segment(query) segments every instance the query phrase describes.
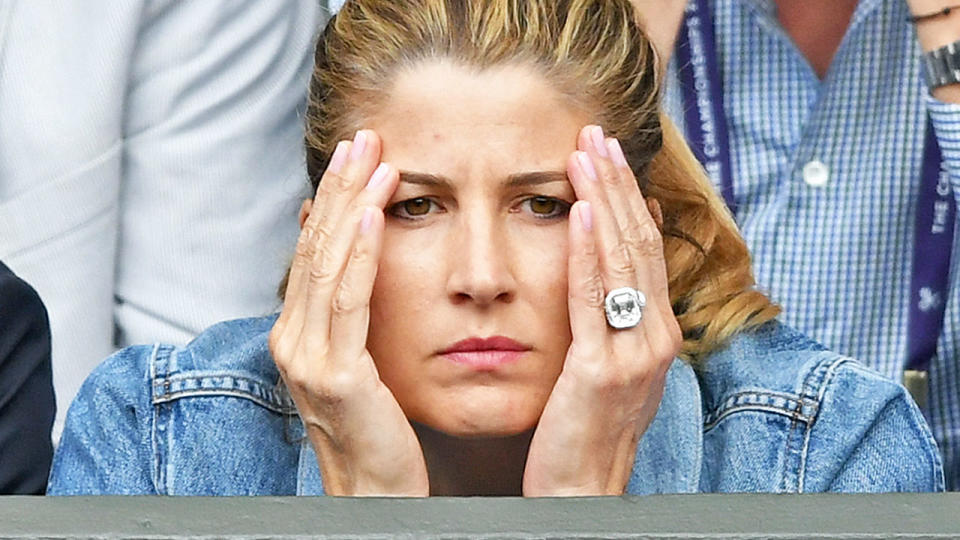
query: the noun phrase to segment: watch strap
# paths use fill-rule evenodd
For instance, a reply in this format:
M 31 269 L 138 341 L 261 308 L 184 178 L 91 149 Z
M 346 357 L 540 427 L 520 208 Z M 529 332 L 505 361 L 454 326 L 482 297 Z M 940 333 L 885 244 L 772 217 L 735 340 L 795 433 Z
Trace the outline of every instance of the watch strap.
M 940 48 L 924 53 L 922 59 L 926 80 L 931 90 L 943 86 L 960 83 L 960 40 Z

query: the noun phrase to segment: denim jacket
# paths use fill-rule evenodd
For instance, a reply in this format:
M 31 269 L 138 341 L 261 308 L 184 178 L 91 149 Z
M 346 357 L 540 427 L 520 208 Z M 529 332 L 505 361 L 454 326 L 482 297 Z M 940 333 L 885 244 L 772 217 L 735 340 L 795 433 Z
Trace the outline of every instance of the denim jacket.
M 942 491 L 943 473 L 937 448 L 922 415 L 903 388 L 850 359 L 831 352 L 775 321 L 751 333 L 742 333 L 710 356 L 698 370 L 678 360 L 671 366 L 660 410 L 640 441 L 627 491 L 631 494 L 695 492 Z M 324 493 L 317 460 L 268 350 L 267 336 L 276 316 L 225 322 L 214 326 L 183 348 L 160 345 L 130 347 L 111 356 L 89 377 L 69 410 L 66 427 L 54 459 L 48 494 L 283 495 Z

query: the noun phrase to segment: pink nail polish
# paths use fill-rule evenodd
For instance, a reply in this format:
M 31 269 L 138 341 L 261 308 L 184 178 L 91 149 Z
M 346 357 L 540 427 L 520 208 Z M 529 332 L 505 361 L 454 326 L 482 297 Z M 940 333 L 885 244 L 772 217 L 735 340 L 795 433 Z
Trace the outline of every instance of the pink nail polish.
M 371 176 L 366 187 L 367 190 L 372 190 L 378 187 L 386 178 L 389 172 L 389 166 L 385 163 L 381 163 Z
M 351 160 L 355 160 L 361 157 L 367 145 L 367 133 L 363 130 L 361 130 L 356 133 L 351 150 L 350 157 Z
M 590 131 L 590 135 L 594 148 L 601 157 L 609 157 L 608 151 L 606 146 L 604 133 L 602 127 L 598 126 L 593 126 Z
M 373 208 L 366 207 L 364 211 L 361 221 L 360 228 L 361 233 L 364 233 L 368 232 L 372 224 L 373 218 Z
M 337 145 L 335 150 L 330 159 L 327 170 L 330 172 L 335 174 L 340 172 L 343 168 L 347 159 L 350 143 L 346 141 L 340 141 Z
M 580 220 L 583 226 L 584 230 L 591 231 L 593 226 L 593 219 L 591 206 L 589 202 L 584 201 L 579 205 L 579 210 Z
M 576 157 L 581 168 L 590 180 L 597 181 L 598 177 L 596 170 L 588 154 L 579 150 Z
M 626 159 L 621 146 L 617 139 L 610 139 L 607 143 L 613 161 L 618 168 L 629 168 L 629 165 Z

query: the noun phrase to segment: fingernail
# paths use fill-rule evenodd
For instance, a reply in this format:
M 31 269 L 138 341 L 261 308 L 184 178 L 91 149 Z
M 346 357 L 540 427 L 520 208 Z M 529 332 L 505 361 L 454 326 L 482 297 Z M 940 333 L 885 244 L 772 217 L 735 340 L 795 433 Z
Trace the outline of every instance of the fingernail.
M 360 228 L 361 233 L 365 233 L 368 232 L 372 224 L 373 218 L 373 208 L 367 207 L 364 211 L 361 221 Z
M 362 156 L 366 146 L 367 140 L 367 133 L 363 130 L 361 130 L 356 133 L 350 153 L 350 159 L 355 160 Z
M 381 184 L 386 178 L 389 172 L 389 166 L 385 163 L 381 163 L 374 172 L 371 176 L 368 183 L 366 187 L 367 190 L 372 190 Z
M 337 145 L 335 150 L 331 157 L 328 166 L 328 171 L 329 171 L 335 174 L 340 172 L 343 168 L 346 162 L 350 143 L 346 141 L 340 141 Z
M 617 138 L 612 138 L 606 141 L 613 161 L 618 168 L 629 168 L 629 164 L 627 162 L 621 146 Z
M 582 201 L 579 206 L 579 210 L 580 220 L 585 231 L 591 231 L 593 226 L 593 220 L 592 211 L 590 203 L 586 201 Z
M 609 157 L 607 148 L 604 142 L 605 140 L 605 136 L 602 127 L 598 126 L 593 126 L 590 131 L 590 136 L 593 144 L 596 150 L 601 157 Z
M 597 181 L 598 179 L 597 173 L 588 154 L 584 152 L 580 151 L 577 154 L 577 159 L 581 167 L 589 179 L 593 181 Z

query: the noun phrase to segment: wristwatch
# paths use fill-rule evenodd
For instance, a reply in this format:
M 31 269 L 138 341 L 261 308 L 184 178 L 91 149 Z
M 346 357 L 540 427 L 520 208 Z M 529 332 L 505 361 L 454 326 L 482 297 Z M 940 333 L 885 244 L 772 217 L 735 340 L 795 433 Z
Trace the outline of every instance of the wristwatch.
M 922 57 L 926 79 L 931 90 L 943 86 L 960 83 L 960 40 L 940 48 L 924 53 Z

